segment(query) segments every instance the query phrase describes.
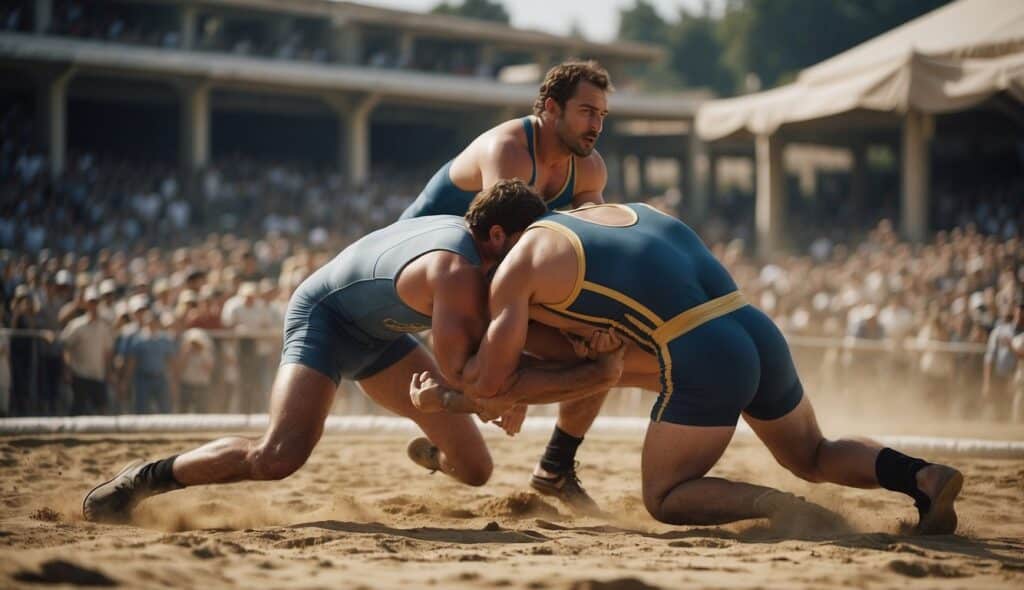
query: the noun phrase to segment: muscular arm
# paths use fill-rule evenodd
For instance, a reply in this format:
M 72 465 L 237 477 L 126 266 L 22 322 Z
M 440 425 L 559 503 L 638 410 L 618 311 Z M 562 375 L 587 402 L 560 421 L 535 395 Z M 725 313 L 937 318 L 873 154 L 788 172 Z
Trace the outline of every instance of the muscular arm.
M 430 272 L 434 290 L 432 317 L 432 335 L 434 342 L 434 354 L 444 379 L 454 387 L 461 388 L 466 386 L 464 371 L 482 336 L 486 320 L 486 286 L 478 268 L 460 260 L 449 258 Z

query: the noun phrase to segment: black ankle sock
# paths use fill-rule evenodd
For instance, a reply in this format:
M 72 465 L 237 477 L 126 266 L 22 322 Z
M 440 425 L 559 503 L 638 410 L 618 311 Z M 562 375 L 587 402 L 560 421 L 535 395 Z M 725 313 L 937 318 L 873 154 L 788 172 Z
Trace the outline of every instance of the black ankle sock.
M 149 463 L 143 466 L 139 474 L 150 486 L 155 491 L 169 491 L 185 487 L 175 479 L 173 473 L 173 463 L 177 456 L 175 455 L 167 458 Z
M 561 474 L 570 471 L 574 465 L 576 452 L 583 439 L 575 437 L 565 432 L 556 426 L 540 462 L 541 467 L 548 472 Z
M 916 475 L 918 471 L 931 464 L 923 460 L 905 455 L 890 448 L 884 448 L 879 452 L 876 462 L 875 469 L 878 482 L 881 487 L 906 494 L 915 500 L 915 505 L 922 514 L 931 507 L 931 500 L 917 486 Z

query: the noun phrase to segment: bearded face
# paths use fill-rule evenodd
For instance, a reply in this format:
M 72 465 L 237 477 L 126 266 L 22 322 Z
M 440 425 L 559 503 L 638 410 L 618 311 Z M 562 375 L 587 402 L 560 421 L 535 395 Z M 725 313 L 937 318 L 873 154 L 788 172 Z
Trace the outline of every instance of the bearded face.
M 575 93 L 566 103 L 564 108 L 556 108 L 555 129 L 557 137 L 568 150 L 579 157 L 587 157 L 593 152 L 603 127 L 603 122 L 608 113 L 606 92 L 586 81 L 579 83 Z

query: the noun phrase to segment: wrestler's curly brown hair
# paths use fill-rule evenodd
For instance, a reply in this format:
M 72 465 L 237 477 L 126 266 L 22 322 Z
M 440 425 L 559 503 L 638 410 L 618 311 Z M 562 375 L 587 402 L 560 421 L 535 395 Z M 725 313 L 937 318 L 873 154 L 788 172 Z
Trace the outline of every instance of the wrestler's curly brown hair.
M 534 114 L 538 116 L 545 110 L 544 104 L 547 98 L 553 98 L 563 109 L 567 102 L 575 93 L 578 86 L 581 81 L 589 82 L 605 92 L 614 92 L 614 87 L 611 82 L 608 72 L 594 60 L 586 61 L 572 61 L 564 62 L 551 68 L 546 74 L 534 103 L 533 110 Z
M 495 225 L 502 227 L 507 235 L 524 231 L 532 222 L 547 212 L 547 207 L 542 199 L 520 179 L 500 180 L 492 186 L 478 193 L 471 203 L 464 217 L 475 237 L 481 240 L 487 240 L 491 228 Z

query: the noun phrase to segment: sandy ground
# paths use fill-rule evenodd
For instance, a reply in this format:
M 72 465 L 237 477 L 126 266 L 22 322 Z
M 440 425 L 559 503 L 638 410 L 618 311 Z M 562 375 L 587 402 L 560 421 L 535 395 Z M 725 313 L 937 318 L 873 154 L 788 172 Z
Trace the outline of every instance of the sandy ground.
M 759 521 L 720 527 L 669 527 L 653 521 L 644 511 L 639 494 L 640 436 L 590 436 L 580 451 L 583 481 L 613 518 L 573 518 L 563 506 L 530 493 L 524 481 L 545 440 L 535 435 L 514 439 L 489 436 L 497 468 L 491 484 L 471 489 L 413 466 L 404 456 L 405 436 L 327 435 L 305 468 L 285 481 L 190 489 L 151 499 L 138 507 L 134 526 L 104 526 L 81 521 L 80 498 L 92 486 L 135 457 L 163 457 L 209 439 L 205 436 L 155 434 L 0 437 L 0 587 L 38 588 L 45 584 L 116 586 L 131 588 L 517 588 L 537 589 L 726 587 L 731 588 L 1023 588 L 1024 576 L 1024 460 L 935 457 L 957 465 L 968 477 L 959 506 L 961 525 L 957 535 L 926 538 L 900 535 L 900 524 L 913 518 L 913 506 L 901 494 L 805 484 L 780 469 L 756 440 L 737 438 L 712 474 L 773 485 L 807 496 L 844 514 L 860 532 L 827 538 L 786 538 Z

